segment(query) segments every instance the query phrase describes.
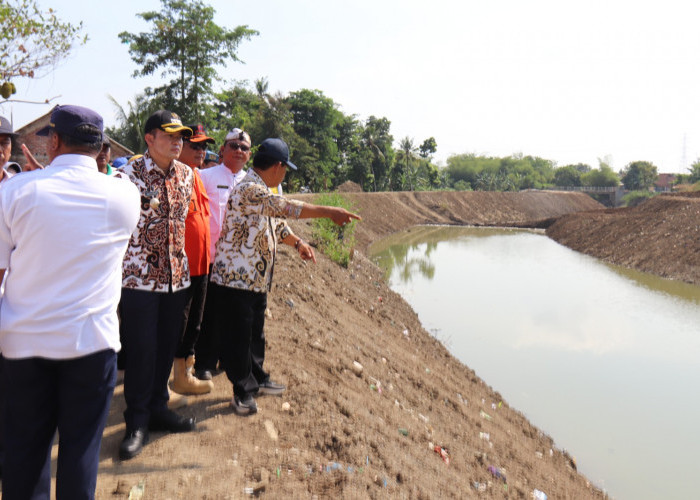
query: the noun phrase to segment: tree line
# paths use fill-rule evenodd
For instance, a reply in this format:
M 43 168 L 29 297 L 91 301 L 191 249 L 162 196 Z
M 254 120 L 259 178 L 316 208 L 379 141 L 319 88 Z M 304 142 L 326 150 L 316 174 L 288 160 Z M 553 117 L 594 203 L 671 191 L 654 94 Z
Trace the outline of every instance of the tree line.
M 218 89 L 214 84 L 220 80 L 217 68 L 238 60 L 237 51 L 240 44 L 260 34 L 246 25 L 228 29 L 214 23 L 215 10 L 201 0 L 161 0 L 161 9 L 136 14 L 150 26 L 150 31 L 140 33 L 122 32 L 119 37 L 136 65 L 133 76 L 161 75 L 164 83 L 156 88 L 147 87 L 124 106 L 112 99 L 118 114 L 118 125 L 107 129 L 108 135 L 134 151 L 144 151 L 143 124 L 152 111 L 163 108 L 176 112 L 188 123 L 202 123 L 219 145 L 230 128 L 240 127 L 249 132 L 255 145 L 267 137 L 281 137 L 291 146 L 292 160 L 303 168 L 287 177 L 287 190 L 296 191 L 305 186 L 314 191 L 329 191 L 346 181 L 356 182 L 366 191 L 455 189 L 511 191 L 576 186 L 617 186 L 621 183 L 629 190 L 649 190 L 658 176 L 658 167 L 647 161 L 633 161 L 617 174 L 604 158 L 595 169 L 585 163 L 558 167 L 552 160 L 519 154 L 503 157 L 466 154 L 451 155 L 443 168 L 432 162 L 438 146 L 433 136 L 418 141 L 408 136 L 395 142 L 389 118 L 373 115 L 365 119 L 343 112 L 340 105 L 317 89 L 302 89 L 284 94 L 270 91 L 268 80 L 223 82 Z M 0 25 L 13 27 L 0 36 L 0 43 L 13 58 L 3 58 L 0 68 L 0 79 L 8 83 L 15 77 L 33 77 L 66 56 L 75 42 L 85 43 L 88 37 L 82 37 L 82 23 L 76 26 L 59 21 L 53 11 L 43 17 L 34 0 L 14 0 L 14 6 L 9 2 L 0 9 Z M 690 174 L 678 176 L 677 182 L 700 182 L 700 160 L 691 165 Z M 41 42 L 41 59 L 26 59 L 27 48 L 35 39 Z M 18 42 L 17 33 L 24 33 L 25 43 Z

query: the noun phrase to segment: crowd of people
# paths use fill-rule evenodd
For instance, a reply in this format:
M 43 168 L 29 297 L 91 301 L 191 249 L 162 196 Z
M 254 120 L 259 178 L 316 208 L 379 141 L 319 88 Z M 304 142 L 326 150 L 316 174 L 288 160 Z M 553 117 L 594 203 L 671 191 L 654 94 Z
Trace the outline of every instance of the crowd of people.
M 173 411 L 170 390 L 187 396 L 210 392 L 220 369 L 233 386 L 231 406 L 237 416 L 257 413 L 256 396 L 282 394 L 286 389 L 265 371 L 265 313 L 279 243 L 294 247 L 302 259 L 316 261 L 313 247 L 292 232 L 285 219 L 326 217 L 342 225 L 360 217 L 342 208 L 316 205 L 285 198 L 280 187 L 288 168 L 296 170 L 284 140 L 269 137 L 260 143 L 249 167 L 252 143 L 249 134 L 236 127 L 227 134 L 217 156 L 209 150 L 216 144 L 201 124 L 185 125 L 174 112 L 159 109 L 146 120 L 144 134 L 147 149 L 142 154 L 110 163 L 110 145 L 100 115 L 84 106 L 55 106 L 48 126 L 36 133 L 45 137 L 49 165 L 39 165 L 25 145 L 20 146 L 27 160 L 24 169 L 9 161 L 14 135 L 11 123 L 0 116 L 0 274 L 4 288 L 0 306 L 0 458 L 4 499 L 50 498 L 51 447 L 57 430 L 59 435 L 55 498 L 78 499 L 94 497 L 101 439 L 119 371 L 123 369 L 126 432 L 118 450 L 120 460 L 135 458 L 149 441 L 149 432 L 188 432 L 196 429 L 196 420 Z M 220 163 L 204 169 L 206 159 Z

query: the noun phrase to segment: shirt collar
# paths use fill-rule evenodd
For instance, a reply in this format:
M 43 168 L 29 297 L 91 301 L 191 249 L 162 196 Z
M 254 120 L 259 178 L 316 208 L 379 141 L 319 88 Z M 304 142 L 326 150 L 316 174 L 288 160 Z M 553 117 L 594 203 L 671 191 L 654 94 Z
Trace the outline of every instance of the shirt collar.
M 257 173 L 253 168 L 252 168 L 247 171 L 246 177 L 250 177 L 249 181 L 257 184 L 261 184 L 266 185 L 264 181 Z
M 96 160 L 92 157 L 80 154 L 62 154 L 53 159 L 53 161 L 46 168 L 65 167 L 72 167 L 82 169 L 88 169 L 97 170 Z
M 161 176 L 166 177 L 170 176 L 174 171 L 174 165 L 176 160 L 172 160 L 166 172 L 164 172 L 158 167 L 150 154 L 147 150 L 143 156 L 144 164 L 147 171 L 149 172 L 155 169 Z

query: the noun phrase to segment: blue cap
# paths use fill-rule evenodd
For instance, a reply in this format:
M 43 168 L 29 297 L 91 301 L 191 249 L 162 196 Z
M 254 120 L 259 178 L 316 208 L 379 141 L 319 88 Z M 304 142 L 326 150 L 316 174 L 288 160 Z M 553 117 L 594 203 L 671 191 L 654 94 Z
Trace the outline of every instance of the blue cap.
M 218 154 L 214 153 L 213 151 L 207 150 L 205 154 L 205 155 L 204 161 L 213 161 L 217 163 L 219 162 L 219 158 Z
M 273 160 L 282 162 L 294 170 L 298 170 L 297 166 L 290 162 L 289 157 L 289 149 L 286 143 L 282 140 L 278 138 L 268 138 L 261 143 L 257 151 L 255 157 L 259 156 L 269 158 Z
M 87 142 L 97 142 L 102 140 L 103 120 L 99 114 L 92 110 L 81 106 L 68 105 L 60 106 L 55 107 L 52 111 L 49 125 L 36 132 L 36 135 L 43 136 L 47 136 L 50 130 L 73 137 L 73 138 Z M 92 134 L 81 133 L 76 130 L 81 125 L 91 125 L 97 128 L 98 132 Z
M 0 116 L 0 134 L 3 134 L 13 136 L 13 137 L 18 135 L 13 131 L 13 127 L 12 125 L 8 119 L 2 116 Z
M 119 168 L 127 164 L 128 160 L 128 158 L 123 156 L 124 157 L 119 157 L 113 160 L 112 165 L 115 168 Z

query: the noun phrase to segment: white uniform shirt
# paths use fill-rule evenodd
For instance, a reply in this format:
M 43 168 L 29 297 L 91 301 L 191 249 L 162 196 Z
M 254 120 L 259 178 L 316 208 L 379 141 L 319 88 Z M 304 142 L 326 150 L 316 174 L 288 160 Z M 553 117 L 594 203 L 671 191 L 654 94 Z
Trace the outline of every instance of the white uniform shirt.
M 236 175 L 222 163 L 216 166 L 206 169 L 200 171 L 200 175 L 210 200 L 210 230 L 211 240 L 210 257 L 213 262 L 215 255 L 216 242 L 219 238 L 226 210 L 228 200 L 233 187 L 239 183 L 246 175 L 247 171 L 242 169 Z
M 86 155 L 59 155 L 46 169 L 24 173 L 3 184 L 0 199 L 0 269 L 6 269 L 6 286 L 0 309 L 0 349 L 6 358 L 43 357 L 53 359 L 67 359 L 85 356 L 106 349 L 120 350 L 117 311 L 121 291 L 122 261 L 129 239 L 139 220 L 140 199 L 138 190 L 130 181 L 104 175 L 98 171 L 95 160 Z

